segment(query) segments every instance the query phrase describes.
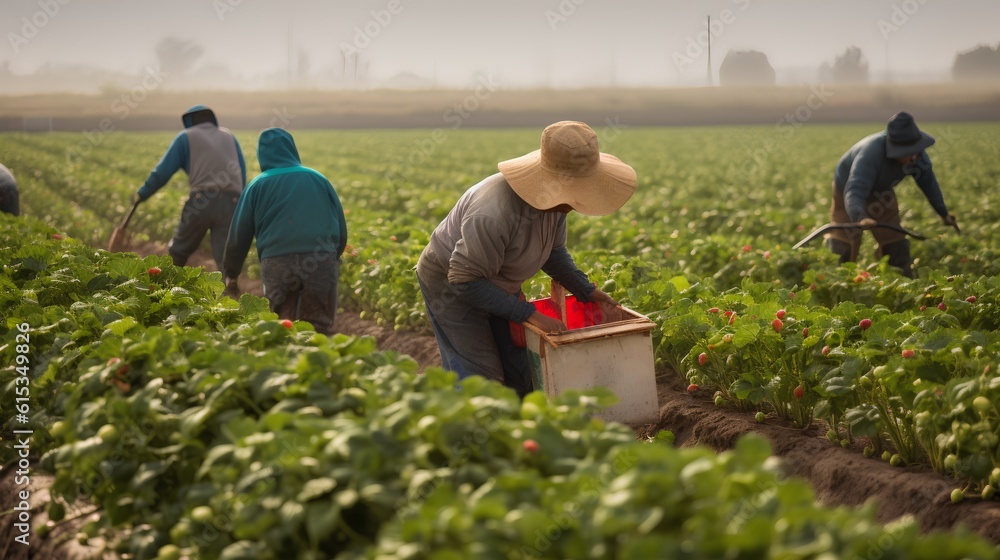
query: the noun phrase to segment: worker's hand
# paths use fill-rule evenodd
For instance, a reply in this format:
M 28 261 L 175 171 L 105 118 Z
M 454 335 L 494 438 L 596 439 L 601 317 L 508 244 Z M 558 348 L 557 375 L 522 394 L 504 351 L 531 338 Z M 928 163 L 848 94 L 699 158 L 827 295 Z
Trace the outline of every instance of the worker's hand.
M 942 221 L 945 225 L 949 226 L 953 226 L 957 225 L 957 220 L 955 216 L 949 214 L 942 217 Z
M 565 331 L 566 327 L 560 320 L 544 315 L 537 311 L 535 311 L 527 320 L 528 323 L 547 333 L 560 333 Z
M 227 295 L 234 299 L 239 299 L 240 295 L 240 291 L 238 285 L 238 278 L 226 278 L 225 282 L 226 290 L 226 295 Z
M 588 299 L 594 302 L 600 302 L 614 307 L 618 307 L 621 305 L 616 301 L 611 296 L 599 289 L 595 289 L 590 295 Z
M 861 219 L 858 223 L 863 229 L 870 230 L 875 228 L 877 224 L 876 220 L 870 217 L 866 217 Z

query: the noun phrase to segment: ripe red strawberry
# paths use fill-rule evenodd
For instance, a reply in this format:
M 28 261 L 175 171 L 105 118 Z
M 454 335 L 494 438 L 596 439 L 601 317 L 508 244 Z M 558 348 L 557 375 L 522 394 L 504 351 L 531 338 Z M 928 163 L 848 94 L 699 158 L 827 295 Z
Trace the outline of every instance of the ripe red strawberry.
M 785 309 L 781 309 L 776 312 L 776 318 L 779 319 L 783 319 L 786 315 L 786 311 Z
M 724 312 L 723 315 L 728 318 L 732 316 L 734 313 L 734 311 L 730 310 L 728 310 Z
M 56 240 L 61 240 L 62 238 L 63 237 L 59 234 L 52 234 L 52 238 Z
M 803 338 L 808 337 L 809 330 L 807 326 L 806 328 L 803 328 L 802 333 Z
M 824 346 L 821 351 L 822 355 L 826 356 L 827 355 L 829 354 L 830 350 L 831 350 L 829 346 Z
M 977 301 L 977 297 L 973 295 L 971 295 L 966 298 L 966 301 L 970 303 L 974 303 Z
M 291 320 L 286 319 L 281 321 L 281 325 L 288 329 L 289 329 L 293 328 L 294 324 Z
M 155 276 L 161 273 L 161 269 L 155 266 L 148 269 L 148 274 L 152 276 Z
M 863 319 L 859 322 L 859 326 L 862 330 L 866 330 L 871 327 L 872 322 L 870 319 L 866 318 L 864 319 Z
M 780 332 L 782 330 L 783 326 L 783 322 L 779 319 L 775 318 L 771 323 L 771 324 L 773 328 L 776 332 Z
M 752 249 L 753 248 L 749 245 L 744 245 L 742 248 L 742 252 L 746 253 L 751 251 Z
M 927 308 L 927 306 L 925 305 L 921 305 L 919 309 L 921 311 L 925 311 Z
M 793 390 L 793 394 L 794 398 L 799 399 L 803 398 L 805 391 L 804 387 L 801 385 L 799 385 Z
M 911 349 L 906 349 L 902 350 L 901 354 L 903 358 L 911 358 L 915 356 L 915 351 Z
M 734 312 L 729 318 L 728 324 L 731 325 L 733 325 L 734 324 L 737 317 L 737 316 Z
M 539 449 L 539 445 L 535 440 L 529 439 L 524 441 L 522 445 L 524 450 L 530 453 L 537 453 Z
M 700 387 L 696 384 L 692 383 L 687 387 L 687 393 L 692 393 L 698 390 L 699 388 Z
M 763 255 L 765 259 L 769 259 L 770 255 L 770 251 L 768 250 L 766 251 L 765 251 Z
M 704 353 L 700 353 L 698 357 L 698 361 L 699 365 L 703 366 L 706 365 L 707 361 L 707 354 L 703 352 Z
M 719 313 L 720 309 L 716 307 L 712 307 L 707 310 L 708 313 L 712 313 L 715 314 Z
M 946 304 L 943 302 L 942 302 L 937 305 L 938 309 L 942 311 L 945 311 L 947 308 Z

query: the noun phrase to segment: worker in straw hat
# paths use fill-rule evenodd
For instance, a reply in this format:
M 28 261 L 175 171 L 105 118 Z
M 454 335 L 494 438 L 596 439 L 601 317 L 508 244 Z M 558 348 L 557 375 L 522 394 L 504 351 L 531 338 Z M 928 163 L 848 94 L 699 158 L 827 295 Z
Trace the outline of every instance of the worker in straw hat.
M 550 125 L 542 132 L 540 149 L 518 158 L 499 163 L 499 172 L 470 187 L 432 234 L 416 265 L 418 280 L 441 354 L 443 366 L 457 372 L 461 379 L 475 374 L 502 382 L 523 396 L 532 390 L 526 351 L 513 345 L 509 329 L 510 321 L 534 325 L 547 332 L 560 332 L 566 328 L 559 320 L 538 313 L 533 305 L 524 300 L 520 285 L 542 269 L 582 301 L 595 301 L 618 305 L 609 295 L 596 288 L 576 265 L 566 248 L 566 215 L 573 210 L 585 215 L 602 216 L 618 210 L 633 194 L 638 184 L 635 171 L 616 157 L 600 152 L 596 133 L 584 123 L 565 121 Z
M 956 226 L 957 221 L 948 211 L 926 149 L 935 143 L 934 138 L 918 128 L 912 115 L 900 111 L 889 119 L 886 130 L 871 135 L 861 140 L 842 156 L 835 172 L 831 211 L 831 223 L 856 223 L 872 231 L 878 244 L 879 255 L 888 257 L 889 264 L 899 268 L 904 276 L 913 277 L 909 240 L 900 232 L 887 228 L 876 228 L 877 224 L 900 225 L 900 215 L 894 187 L 908 176 L 912 176 L 945 225 Z M 839 255 L 841 263 L 857 260 L 862 235 L 862 230 L 841 229 L 826 234 L 827 244 L 834 253 Z

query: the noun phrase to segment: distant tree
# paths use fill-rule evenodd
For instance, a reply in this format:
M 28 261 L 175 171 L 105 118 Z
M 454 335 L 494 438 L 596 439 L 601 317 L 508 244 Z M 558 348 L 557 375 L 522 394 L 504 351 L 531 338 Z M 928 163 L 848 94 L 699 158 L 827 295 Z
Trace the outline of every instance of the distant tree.
M 734 51 L 730 50 L 723 61 L 719 71 L 720 85 L 725 86 L 750 86 L 775 85 L 775 72 L 764 53 L 757 51 Z
M 996 48 L 988 45 L 981 45 L 974 49 L 957 54 L 952 69 L 952 73 L 954 81 L 979 81 L 1000 80 L 1000 43 Z
M 857 46 L 851 46 L 843 53 L 835 57 L 833 65 L 825 62 L 819 67 L 819 78 L 820 82 L 841 83 L 867 83 L 869 79 L 869 67 L 868 62 L 864 57 L 862 52 Z
M 184 76 L 188 74 L 197 60 L 204 54 L 204 50 L 196 41 L 170 37 L 166 37 L 159 42 L 155 48 L 161 71 L 174 76 Z

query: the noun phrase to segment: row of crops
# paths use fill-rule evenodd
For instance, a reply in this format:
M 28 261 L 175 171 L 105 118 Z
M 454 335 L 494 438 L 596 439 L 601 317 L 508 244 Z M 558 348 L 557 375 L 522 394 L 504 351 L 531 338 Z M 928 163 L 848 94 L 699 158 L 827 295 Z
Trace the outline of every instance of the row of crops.
M 0 398 L 13 403 L 18 387 L 29 386 L 32 413 L 26 426 L 4 417 L 3 438 L 29 427 L 37 471 L 55 474 L 47 511 L 51 523 L 34 528 L 39 537 L 56 534 L 70 504 L 83 497 L 101 515 L 75 535 L 82 544 L 137 558 L 263 559 L 285 557 L 342 558 L 637 558 L 644 557 L 837 558 L 870 554 L 917 559 L 994 558 L 994 547 L 964 532 L 920 536 L 917 523 L 908 518 L 884 527 L 874 523 L 874 509 L 820 508 L 805 482 L 782 479 L 764 440 L 747 436 L 730 452 L 672 448 L 669 431 L 648 442 L 636 442 L 632 430 L 591 417 L 610 397 L 608 393 L 568 394 L 551 402 L 536 392 L 520 402 L 512 391 L 490 381 L 469 380 L 456 392 L 454 374 L 434 368 L 418 376 L 412 359 L 376 351 L 372 340 L 316 334 L 305 323 L 279 323 L 261 298 L 245 295 L 237 302 L 223 297 L 220 275 L 171 265 L 168 258 L 106 253 L 65 237 L 32 220 L 0 216 L 2 363 L 15 364 L 17 355 L 31 355 L 29 370 L 4 367 Z M 14 461 L 17 451 L 4 445 L 0 462 Z M 16 351 L 17 341 L 31 345 L 28 353 Z
M 580 266 L 612 296 L 655 319 L 656 360 L 715 397 L 720 406 L 765 412 L 801 426 L 820 418 L 830 425 L 831 446 L 862 440 L 868 454 L 900 465 L 923 463 L 956 477 L 956 497 L 990 498 L 999 480 L 1000 384 L 996 368 L 998 320 L 994 230 L 999 226 L 991 194 L 1000 178 L 998 134 L 994 125 L 927 125 L 940 142 L 930 152 L 952 213 L 959 217 L 964 236 L 944 229 L 912 183 L 898 190 L 906 225 L 929 234 L 931 241 L 913 244 L 920 279 L 906 280 L 863 251 L 860 266 L 838 267 L 830 254 L 818 246 L 796 251 L 789 247 L 826 219 L 833 163 L 849 145 L 881 125 L 804 127 L 791 139 L 761 127 L 702 129 L 633 129 L 605 131 L 603 148 L 635 166 L 641 183 L 635 196 L 620 212 L 604 218 L 571 217 L 569 246 Z M 465 188 L 495 171 L 495 162 L 537 148 L 537 131 L 452 131 L 442 138 L 427 131 L 313 132 L 295 133 L 304 162 L 328 175 L 336 185 L 347 212 L 351 238 L 342 269 L 342 303 L 394 328 L 427 332 L 427 322 L 412 270 L 430 232 Z M 172 134 L 112 134 L 82 157 L 75 157 L 76 135 L 4 135 L 0 142 L 22 184 L 22 208 L 60 231 L 99 247 Z M 166 241 L 177 216 L 184 188 L 166 189 L 144 205 L 132 225 L 141 237 Z M 256 169 L 253 134 L 241 134 L 251 177 Z M 196 320 L 219 321 L 214 312 L 231 304 L 215 302 L 194 313 Z M 530 297 L 544 295 L 548 282 L 540 275 L 525 287 Z M 445 501 L 469 503 L 457 486 Z M 127 322 L 131 330 L 160 324 Z M 123 386 L 136 387 L 142 380 L 122 379 Z M 414 528 L 406 540 L 426 534 Z M 222 327 L 206 323 L 203 332 Z M 155 280 L 157 295 L 165 283 Z

